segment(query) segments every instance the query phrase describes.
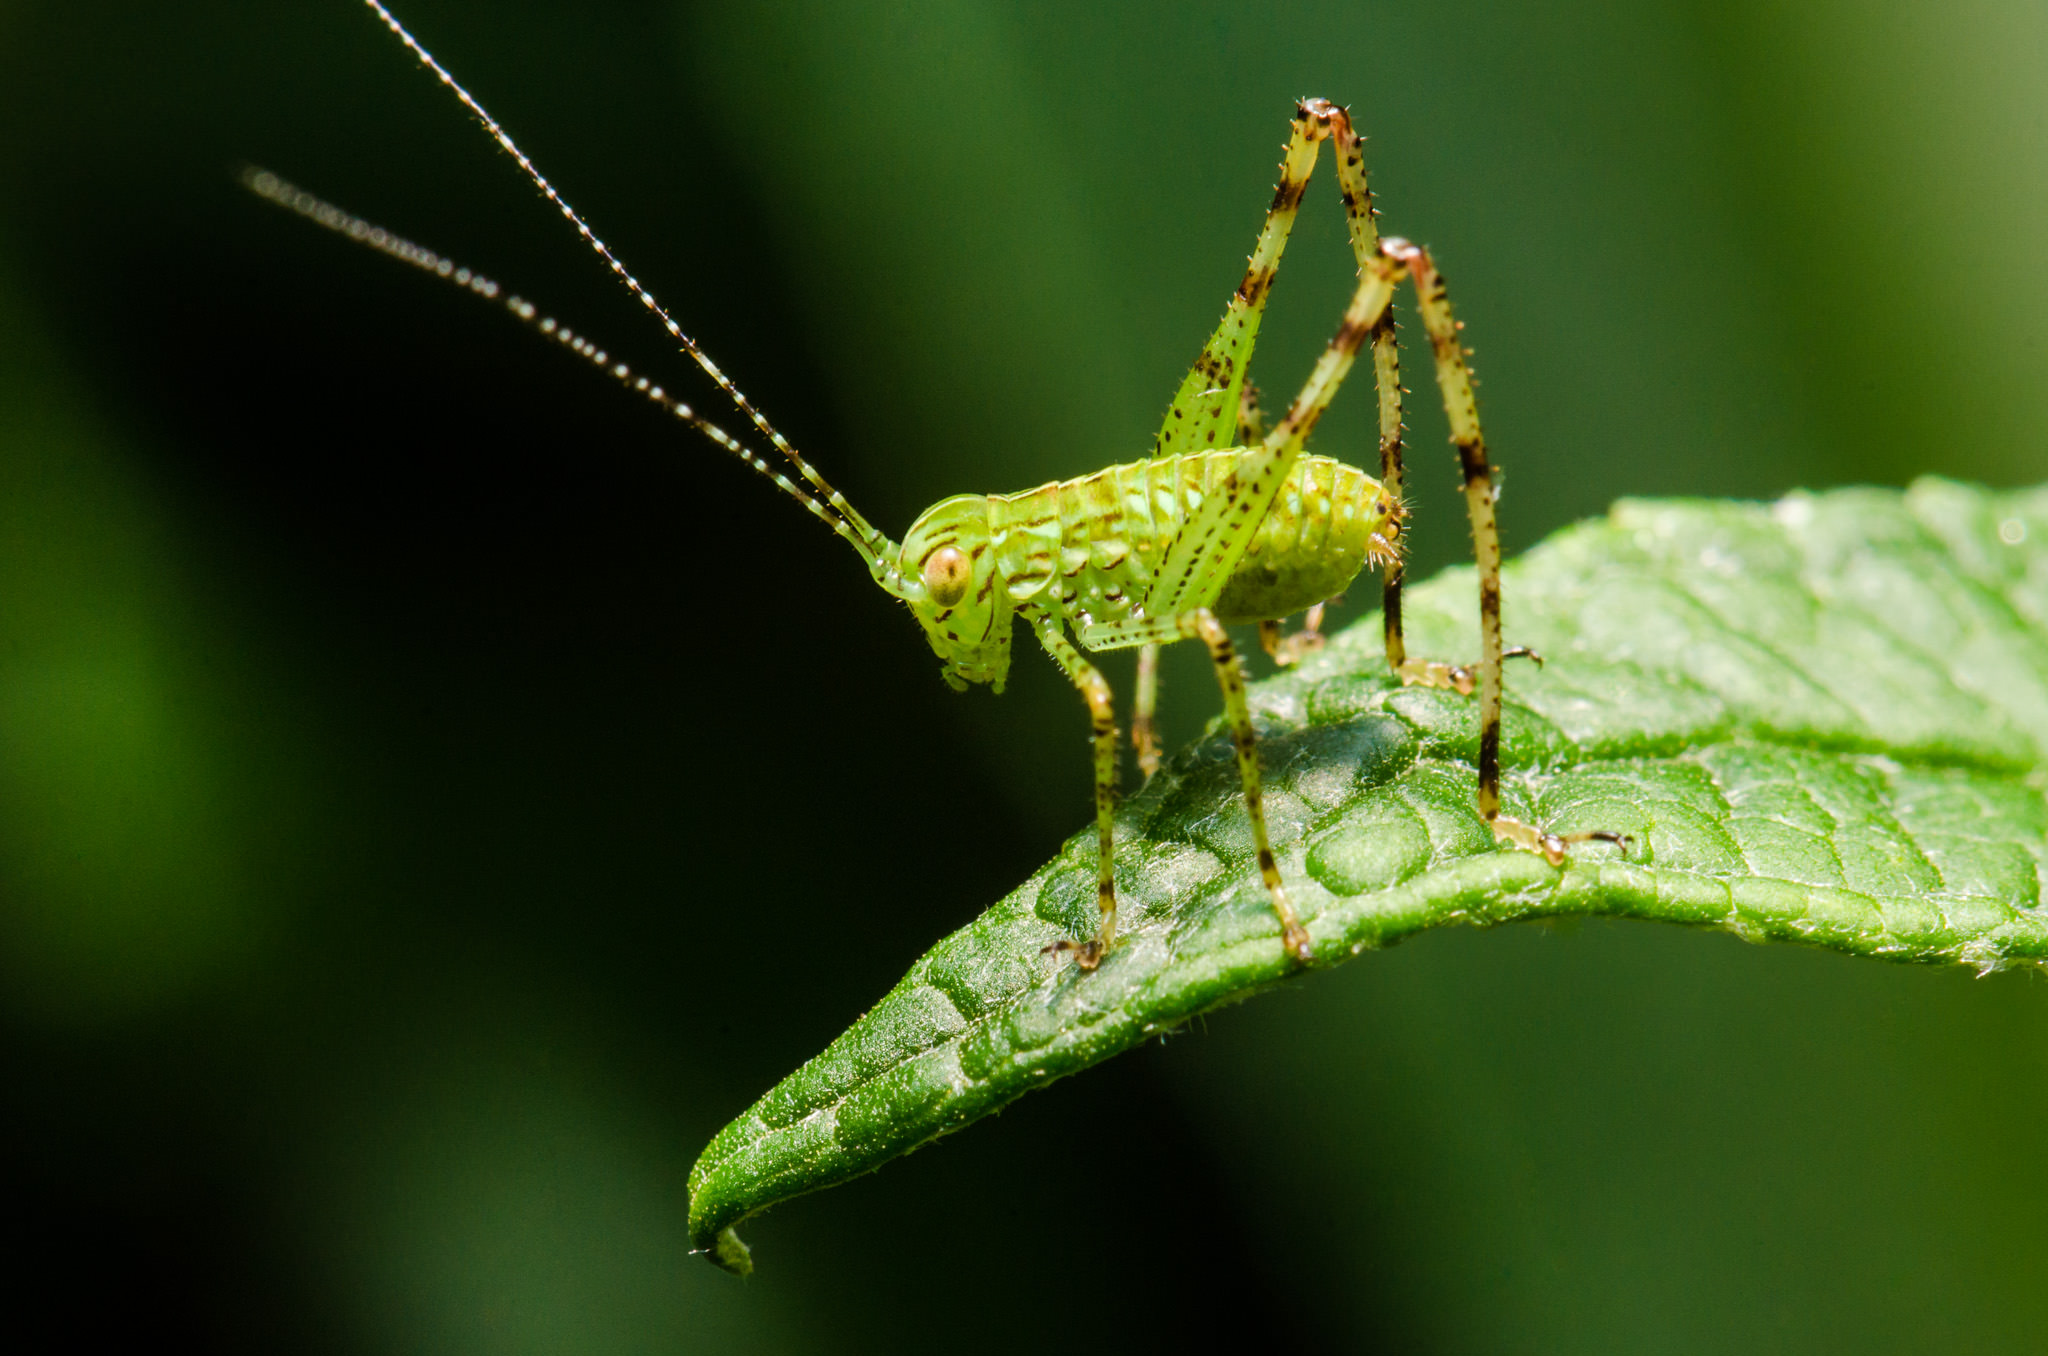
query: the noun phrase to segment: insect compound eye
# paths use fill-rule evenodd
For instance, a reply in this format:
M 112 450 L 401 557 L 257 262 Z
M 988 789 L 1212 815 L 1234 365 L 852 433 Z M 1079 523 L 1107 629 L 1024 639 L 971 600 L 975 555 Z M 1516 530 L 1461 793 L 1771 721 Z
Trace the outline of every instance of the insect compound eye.
M 968 590 L 971 580 L 971 571 L 967 555 L 956 547 L 946 546 L 934 552 L 926 559 L 923 569 L 923 579 L 932 601 L 942 608 L 950 608 L 962 601 Z

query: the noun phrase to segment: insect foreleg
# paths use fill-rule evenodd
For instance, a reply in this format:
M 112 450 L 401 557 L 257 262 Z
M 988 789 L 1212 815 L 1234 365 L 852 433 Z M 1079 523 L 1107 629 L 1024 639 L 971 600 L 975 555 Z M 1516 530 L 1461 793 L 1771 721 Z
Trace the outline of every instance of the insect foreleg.
M 1038 608 L 1019 609 L 1036 634 L 1044 648 L 1075 685 L 1089 706 L 1092 728 L 1095 809 L 1098 833 L 1098 891 L 1099 923 L 1096 937 L 1086 942 L 1064 940 L 1045 949 L 1049 952 L 1073 952 L 1081 969 L 1094 969 L 1113 942 L 1116 923 L 1116 903 L 1113 871 L 1114 815 L 1118 782 L 1118 745 L 1111 690 L 1105 676 L 1066 639 L 1058 619 Z
M 1283 946 L 1297 960 L 1306 964 L 1311 958 L 1310 940 L 1288 900 L 1270 845 L 1264 813 L 1257 743 L 1246 694 L 1244 677 L 1229 635 L 1208 608 L 1199 608 L 1181 614 L 1176 620 L 1181 635 L 1202 640 L 1212 658 L 1232 732 L 1243 793 L 1252 830 L 1259 871 L 1281 925 Z

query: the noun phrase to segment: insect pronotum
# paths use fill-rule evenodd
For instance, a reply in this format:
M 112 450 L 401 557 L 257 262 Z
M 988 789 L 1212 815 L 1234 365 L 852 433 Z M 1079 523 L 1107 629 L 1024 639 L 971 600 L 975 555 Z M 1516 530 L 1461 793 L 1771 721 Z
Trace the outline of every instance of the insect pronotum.
M 364 2 L 463 105 L 792 470 L 795 480 L 752 448 L 498 285 L 258 169 L 243 173 L 251 190 L 323 225 L 505 305 L 511 314 L 603 369 L 766 476 L 851 545 L 877 584 L 912 610 L 955 690 L 986 682 L 1000 693 L 1008 672 L 1013 626 L 1022 621 L 1087 702 L 1093 730 L 1099 921 L 1095 935 L 1048 946 L 1092 970 L 1116 942 L 1117 908 L 1112 868 L 1119 745 L 1110 684 L 1084 653 L 1140 647 L 1132 736 L 1144 773 L 1156 771 L 1157 646 L 1196 639 L 1209 651 L 1225 705 L 1259 867 L 1287 953 L 1304 964 L 1314 943 L 1290 903 L 1266 833 L 1257 745 L 1240 663 L 1225 624 L 1257 621 L 1263 647 L 1284 665 L 1320 646 L 1321 607 L 1369 565 L 1382 570 L 1386 659 L 1401 681 L 1479 694 L 1478 810 L 1501 841 L 1561 863 L 1571 842 L 1628 840 L 1604 831 L 1555 835 L 1500 813 L 1499 758 L 1503 659 L 1531 652 L 1502 647 L 1495 489 L 1463 346 L 1441 274 L 1425 248 L 1378 233 L 1359 140 L 1346 110 L 1320 98 L 1296 106 L 1277 187 L 1246 269 L 1218 326 L 1172 399 L 1150 457 L 1013 494 L 953 496 L 924 511 L 898 544 L 867 522 L 773 426 L 619 260 L 476 100 L 378 0 Z M 1412 283 L 1461 468 L 1478 568 L 1482 653 L 1476 666 L 1408 657 L 1402 637 L 1402 404 L 1392 296 L 1403 279 Z M 1279 422 L 1265 429 L 1247 373 L 1262 315 L 1300 204 L 1324 142 L 1331 142 L 1359 282 L 1337 330 Z M 1304 450 L 1304 443 L 1368 343 L 1378 392 L 1380 476 Z M 1306 611 L 1306 629 L 1283 639 L 1279 620 Z

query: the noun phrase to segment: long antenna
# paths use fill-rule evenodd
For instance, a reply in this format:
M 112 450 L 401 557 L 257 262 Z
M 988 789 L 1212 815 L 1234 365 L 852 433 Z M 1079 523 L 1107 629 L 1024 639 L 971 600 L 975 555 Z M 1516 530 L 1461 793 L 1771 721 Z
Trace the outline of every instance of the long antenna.
M 737 387 L 630 272 L 529 159 L 494 118 L 406 28 L 379 0 L 364 0 L 366 4 L 436 78 L 451 91 L 513 159 L 548 200 L 552 202 L 633 296 L 652 312 L 685 353 L 711 378 L 763 436 L 787 459 L 866 546 L 861 552 L 873 571 L 889 567 L 882 563 L 894 555 L 889 538 L 871 526 L 767 420 Z
M 501 288 L 496 282 L 328 202 L 264 169 L 246 166 L 238 178 L 251 192 L 319 225 L 447 281 L 487 300 L 502 300 L 507 312 L 516 320 L 562 345 L 736 456 L 794 498 L 852 545 L 873 568 L 878 564 L 869 541 L 859 536 L 855 528 L 743 443 L 607 353 L 603 348 L 540 312 L 532 303 Z

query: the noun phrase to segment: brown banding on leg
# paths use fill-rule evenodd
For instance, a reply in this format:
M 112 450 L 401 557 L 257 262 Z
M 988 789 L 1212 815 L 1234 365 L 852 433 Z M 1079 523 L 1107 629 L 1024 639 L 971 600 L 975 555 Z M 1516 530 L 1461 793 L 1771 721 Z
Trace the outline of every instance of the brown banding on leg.
M 1094 795 L 1098 836 L 1098 892 L 1099 922 L 1096 937 L 1086 941 L 1062 940 L 1044 949 L 1048 952 L 1072 952 L 1082 970 L 1093 970 L 1113 944 L 1116 924 L 1116 901 L 1113 872 L 1114 822 L 1118 775 L 1118 743 L 1111 690 L 1105 677 L 1066 638 L 1053 616 L 1037 609 L 1020 610 L 1038 636 L 1044 648 L 1081 692 L 1090 709 L 1094 760 Z
M 1270 845 L 1264 812 L 1256 736 L 1246 695 L 1244 678 L 1227 632 L 1207 608 L 1182 613 L 1176 621 L 1182 635 L 1203 640 L 1211 655 L 1231 726 L 1246 808 L 1251 824 L 1258 867 L 1280 924 L 1284 948 L 1296 960 L 1304 964 L 1312 959 L 1311 944 L 1286 895 Z

